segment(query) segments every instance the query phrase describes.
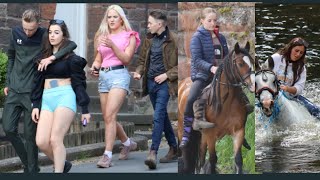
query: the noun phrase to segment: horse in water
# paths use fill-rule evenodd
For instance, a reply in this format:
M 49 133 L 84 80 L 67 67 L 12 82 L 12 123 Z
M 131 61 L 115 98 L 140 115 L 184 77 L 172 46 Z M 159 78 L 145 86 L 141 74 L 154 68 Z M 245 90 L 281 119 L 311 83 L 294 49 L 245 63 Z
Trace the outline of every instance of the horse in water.
M 275 113 L 274 112 L 275 99 L 276 99 L 279 92 L 279 83 L 275 74 L 272 70 L 265 69 L 261 69 L 256 72 L 255 77 L 255 87 L 256 87 L 255 91 L 255 95 L 258 100 L 258 107 L 261 107 L 262 113 L 268 117 Z
M 304 107 L 310 114 L 319 119 L 320 119 L 320 108 L 315 105 L 303 96 L 299 95 L 295 98 L 292 96 L 288 95 L 280 89 L 280 84 L 284 82 L 278 80 L 276 75 L 265 63 L 261 66 L 259 62 L 258 63 L 256 59 L 255 65 L 256 63 L 256 69 L 258 69 L 255 75 L 255 95 L 259 103 L 256 103 L 257 107 L 261 108 L 262 113 L 267 117 L 270 117 L 269 121 L 271 122 L 274 118 L 279 118 L 279 115 L 283 114 L 282 111 L 286 109 L 286 106 L 283 106 L 284 98 L 289 99 L 288 103 L 292 104 L 298 103 Z M 286 114 L 291 113 L 287 111 Z M 291 111 L 295 111 L 293 108 Z
M 245 139 L 245 127 L 247 115 L 245 105 L 240 96 L 238 95 L 242 93 L 242 86 L 245 85 L 252 92 L 254 92 L 254 71 L 253 58 L 249 55 L 250 45 L 248 42 L 244 48 L 241 48 L 237 42 L 234 47 L 234 48 L 219 66 L 211 83 L 208 87 L 204 89 L 203 94 L 207 99 L 207 105 L 205 109 L 205 114 L 206 120 L 215 124 L 215 128 L 204 129 L 200 131 L 196 131 L 192 130 L 189 141 L 186 147 L 181 150 L 182 156 L 179 160 L 178 169 L 179 173 L 199 173 L 201 168 L 204 170 L 204 173 L 216 173 L 216 165 L 217 161 L 216 150 L 216 142 L 226 135 L 231 135 L 233 138 L 233 145 L 236 169 L 236 173 L 242 173 L 242 164 L 243 166 L 241 151 L 242 144 L 243 145 L 248 148 L 250 148 Z M 183 130 L 183 116 L 186 103 L 192 82 L 190 78 L 186 78 L 179 83 L 178 95 L 178 134 L 179 142 L 181 142 Z M 208 148 L 209 154 L 209 161 L 205 162 L 205 157 Z

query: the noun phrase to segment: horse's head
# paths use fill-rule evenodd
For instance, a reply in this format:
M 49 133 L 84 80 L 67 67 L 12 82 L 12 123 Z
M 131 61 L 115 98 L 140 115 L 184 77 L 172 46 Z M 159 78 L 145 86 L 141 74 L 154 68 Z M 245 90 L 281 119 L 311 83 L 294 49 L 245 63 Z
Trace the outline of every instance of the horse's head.
M 255 94 L 258 99 L 263 112 L 268 117 L 272 115 L 273 111 L 274 104 L 274 100 L 278 94 L 279 90 L 278 82 L 276 76 L 273 71 L 269 70 L 259 70 L 255 75 L 255 85 L 256 87 Z
M 255 88 L 255 84 L 254 82 L 255 78 L 254 71 L 254 59 L 250 56 L 249 52 L 250 50 L 250 46 L 249 42 L 247 42 L 245 48 L 240 48 L 239 44 L 237 42 L 235 45 L 234 49 L 234 53 L 230 54 L 232 55 L 232 62 L 234 66 L 235 64 L 238 73 L 236 74 L 239 74 L 233 77 L 239 82 L 240 82 L 246 86 L 247 86 L 250 91 L 253 92 L 254 92 Z

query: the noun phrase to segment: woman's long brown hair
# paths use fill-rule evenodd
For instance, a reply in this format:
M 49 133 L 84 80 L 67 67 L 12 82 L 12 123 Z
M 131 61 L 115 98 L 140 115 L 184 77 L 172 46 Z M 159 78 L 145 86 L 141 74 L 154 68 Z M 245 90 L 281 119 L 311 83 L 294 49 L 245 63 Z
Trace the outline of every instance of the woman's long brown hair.
M 50 24 L 47 31 L 43 37 L 42 41 L 43 41 L 42 45 L 42 49 L 41 54 L 37 60 L 38 63 L 40 63 L 41 59 L 43 59 L 51 56 L 52 54 L 53 56 L 53 47 L 50 43 L 49 38 L 49 30 L 52 25 L 57 25 L 60 27 L 63 34 L 64 40 L 63 38 L 62 43 L 60 47 L 59 46 L 59 50 L 63 48 L 68 44 L 70 37 L 70 35 L 67 27 L 65 23 L 52 23 L 54 24 Z M 70 53 L 63 57 L 63 59 L 67 58 Z
M 302 72 L 306 63 L 306 59 L 305 57 L 308 45 L 308 43 L 303 39 L 299 37 L 292 39 L 286 46 L 278 51 L 279 55 L 283 55 L 282 62 L 284 58 L 286 62 L 285 73 L 285 77 L 287 74 L 287 68 L 290 62 L 291 64 L 292 62 L 292 69 L 294 77 L 293 76 L 293 81 L 292 86 L 299 80 Z M 292 61 L 291 58 L 291 52 L 294 47 L 296 47 L 297 46 L 304 46 L 305 48 L 305 50 L 303 54 L 299 60 L 297 61 Z

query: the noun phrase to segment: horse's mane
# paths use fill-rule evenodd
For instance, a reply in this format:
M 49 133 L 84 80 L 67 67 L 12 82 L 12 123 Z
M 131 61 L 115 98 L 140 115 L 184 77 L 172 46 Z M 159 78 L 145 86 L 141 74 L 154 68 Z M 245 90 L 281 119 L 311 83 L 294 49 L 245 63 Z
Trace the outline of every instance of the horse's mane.
M 209 91 L 208 94 L 208 105 L 212 106 L 213 109 L 217 114 L 221 112 L 223 103 L 228 96 L 228 92 L 223 98 L 221 101 L 220 92 L 221 94 L 220 89 L 221 83 L 220 83 L 222 72 L 225 71 L 225 73 L 227 80 L 228 84 L 227 85 L 229 89 L 230 84 L 238 84 L 237 80 L 237 76 L 236 76 L 234 71 L 232 70 L 235 68 L 233 63 L 233 59 L 232 55 L 236 52 L 233 49 L 223 60 L 223 61 L 219 66 L 217 70 L 209 87 L 205 89 L 205 91 Z M 254 61 L 247 50 L 243 48 L 239 48 L 240 53 L 241 53 L 250 58 L 251 64 Z M 238 87 L 241 87 L 240 83 Z
M 255 59 L 254 65 L 255 63 L 255 70 L 257 71 L 261 70 L 261 66 L 257 57 Z

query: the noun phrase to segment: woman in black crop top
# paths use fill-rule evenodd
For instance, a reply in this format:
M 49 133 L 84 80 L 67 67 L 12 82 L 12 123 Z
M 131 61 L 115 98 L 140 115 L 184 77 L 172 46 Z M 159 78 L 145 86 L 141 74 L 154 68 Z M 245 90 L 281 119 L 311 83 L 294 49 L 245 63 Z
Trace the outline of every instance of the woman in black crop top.
M 90 100 L 88 95 L 86 92 L 86 77 L 83 69 L 87 63 L 85 59 L 74 54 L 73 52 L 60 59 L 55 60 L 52 64 L 48 65 L 47 69 L 43 71 L 36 71 L 31 98 L 33 105 L 32 120 L 38 124 L 36 138 L 37 145 L 54 163 L 54 172 L 67 173 L 71 168 L 72 164 L 66 160 L 66 150 L 64 146 L 63 141 L 65 135 L 69 129 L 72 122 L 75 116 L 77 104 L 81 107 L 82 113 L 81 121 L 84 123 L 89 122 L 91 117 L 88 110 L 88 105 Z M 37 59 L 42 59 L 50 56 L 66 45 L 69 40 L 69 33 L 66 24 L 61 20 L 51 20 L 48 30 L 48 39 L 45 40 L 42 53 Z M 34 67 L 38 70 L 38 65 Z M 38 63 L 41 64 L 42 60 Z

